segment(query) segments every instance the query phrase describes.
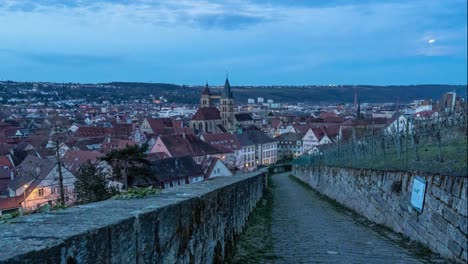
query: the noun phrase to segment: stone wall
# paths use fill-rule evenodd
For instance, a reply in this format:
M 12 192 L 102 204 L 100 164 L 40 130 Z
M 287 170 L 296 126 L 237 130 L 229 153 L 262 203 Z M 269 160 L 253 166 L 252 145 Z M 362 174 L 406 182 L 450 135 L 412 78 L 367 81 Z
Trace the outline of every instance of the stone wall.
M 261 198 L 266 185 L 266 175 L 263 171 L 246 175 L 237 175 L 233 177 L 225 177 L 166 190 L 155 196 L 141 199 L 121 200 L 111 200 L 70 208 L 65 210 L 16 218 L 9 223 L 0 224 L 0 263 L 215 263 L 223 262 L 233 253 L 235 240 L 241 232 L 250 213 Z
M 420 213 L 413 209 L 410 203 L 414 174 L 405 172 L 391 172 L 356 169 L 325 167 L 302 167 L 294 166 L 293 173 L 296 177 L 309 184 L 312 188 L 374 222 L 389 227 L 395 231 L 423 244 L 445 257 L 461 262 L 467 262 L 467 199 L 468 177 L 456 177 L 418 174 L 426 179 L 426 191 L 423 211 Z

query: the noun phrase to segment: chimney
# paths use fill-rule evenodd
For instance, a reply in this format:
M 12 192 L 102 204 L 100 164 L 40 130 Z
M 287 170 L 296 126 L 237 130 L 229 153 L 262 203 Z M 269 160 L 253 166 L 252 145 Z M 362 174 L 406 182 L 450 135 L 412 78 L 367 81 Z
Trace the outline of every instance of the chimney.
M 15 176 L 13 171 L 11 171 L 10 174 L 10 179 L 13 180 L 14 180 Z
M 183 132 L 182 135 L 183 138 L 186 139 L 185 132 Z

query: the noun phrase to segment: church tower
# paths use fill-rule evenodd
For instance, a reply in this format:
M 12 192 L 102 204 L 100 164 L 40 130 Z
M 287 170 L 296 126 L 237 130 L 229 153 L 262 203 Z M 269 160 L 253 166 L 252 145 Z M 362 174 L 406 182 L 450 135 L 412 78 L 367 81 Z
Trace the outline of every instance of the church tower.
M 234 111 L 235 103 L 228 78 L 227 76 L 224 87 L 224 90 L 220 100 L 220 111 L 223 124 L 224 127 L 229 131 L 234 131 L 235 129 L 234 122 L 235 124 L 234 117 Z
M 203 108 L 207 107 L 211 107 L 212 106 L 211 99 L 211 92 L 209 88 L 208 83 L 206 83 L 205 89 L 203 91 L 201 95 L 200 107 L 201 106 Z

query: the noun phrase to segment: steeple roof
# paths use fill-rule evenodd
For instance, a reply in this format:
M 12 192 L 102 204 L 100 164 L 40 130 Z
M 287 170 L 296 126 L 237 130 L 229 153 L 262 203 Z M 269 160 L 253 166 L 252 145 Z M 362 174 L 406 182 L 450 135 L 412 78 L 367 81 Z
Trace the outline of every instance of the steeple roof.
M 227 76 L 226 79 L 224 87 L 224 92 L 223 97 L 228 98 L 233 98 L 232 92 L 231 91 L 231 87 Z
M 209 88 L 208 84 L 207 82 L 205 88 L 202 92 L 202 95 L 210 95 L 211 93 L 210 89 Z

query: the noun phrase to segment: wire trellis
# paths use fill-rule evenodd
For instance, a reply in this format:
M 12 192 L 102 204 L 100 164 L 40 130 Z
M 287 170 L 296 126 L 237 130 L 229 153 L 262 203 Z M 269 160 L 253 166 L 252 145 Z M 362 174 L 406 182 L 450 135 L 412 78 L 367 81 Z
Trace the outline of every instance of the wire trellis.
M 445 115 L 435 119 L 425 120 L 406 120 L 402 127 L 398 127 L 400 122 L 393 129 L 379 129 L 369 128 L 363 137 L 356 137 L 356 128 L 352 128 L 353 135 L 350 141 L 344 142 L 339 141 L 332 145 L 324 146 L 321 152 L 316 155 L 306 155 L 294 160 L 293 164 L 300 166 L 329 166 L 372 169 L 379 170 L 390 170 L 420 172 L 466 177 L 467 173 L 467 128 L 466 115 Z

